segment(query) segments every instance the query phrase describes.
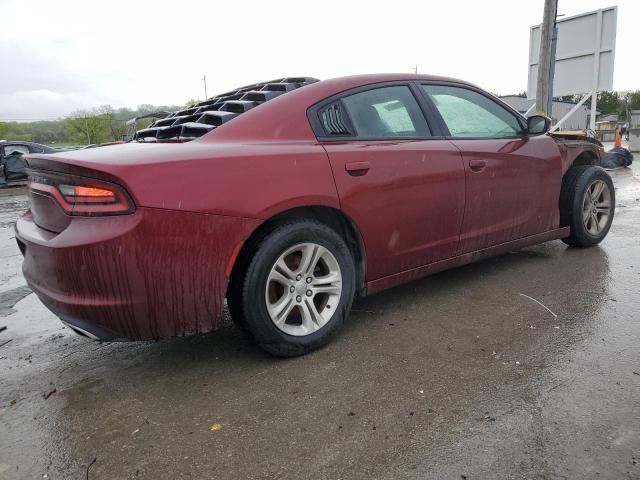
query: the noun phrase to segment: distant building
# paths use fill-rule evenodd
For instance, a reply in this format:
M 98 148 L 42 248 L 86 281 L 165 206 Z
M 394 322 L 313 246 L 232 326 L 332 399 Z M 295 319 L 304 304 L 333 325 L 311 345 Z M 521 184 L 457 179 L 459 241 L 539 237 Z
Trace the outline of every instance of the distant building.
M 584 130 L 589 128 L 590 116 L 590 107 L 583 104 L 578 109 L 561 127 L 560 130 Z M 528 100 L 527 98 L 516 95 L 500 96 L 499 98 L 503 101 L 519 112 L 524 115 L 535 102 L 535 100 Z M 554 100 L 552 106 L 552 116 L 554 124 L 565 116 L 577 103 L 572 102 Z
M 631 110 L 629 113 L 629 146 L 630 150 L 636 152 L 640 152 L 640 110 Z
M 624 125 L 625 122 L 620 120 L 617 114 L 610 114 L 606 115 L 600 116 L 596 122 L 596 132 L 600 140 L 604 142 L 611 142 L 615 141 L 616 130 Z

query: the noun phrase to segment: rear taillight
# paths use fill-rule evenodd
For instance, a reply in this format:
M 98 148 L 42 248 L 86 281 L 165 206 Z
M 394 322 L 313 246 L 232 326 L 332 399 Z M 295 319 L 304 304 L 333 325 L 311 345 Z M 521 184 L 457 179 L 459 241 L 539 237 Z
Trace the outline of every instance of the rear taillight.
M 35 193 L 47 195 L 54 198 L 67 214 L 87 216 L 127 214 L 134 211 L 135 207 L 131 198 L 124 189 L 117 185 L 109 182 L 76 176 L 53 174 L 35 171 L 29 171 L 29 189 Z

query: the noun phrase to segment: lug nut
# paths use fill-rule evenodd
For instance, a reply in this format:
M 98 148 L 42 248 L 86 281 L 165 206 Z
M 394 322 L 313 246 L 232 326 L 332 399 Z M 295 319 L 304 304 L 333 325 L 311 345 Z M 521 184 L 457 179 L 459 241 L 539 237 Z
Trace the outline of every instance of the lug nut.
M 312 296 L 312 292 L 311 290 L 307 290 L 306 293 L 306 294 L 308 297 Z
M 312 278 L 311 277 L 307 277 L 306 281 L 307 283 L 311 283 L 312 282 Z
M 302 276 L 303 275 L 297 275 L 296 278 L 297 281 L 301 280 Z
M 301 296 L 297 296 L 296 299 L 297 302 L 301 302 L 302 301 L 302 297 Z
M 290 287 L 290 291 L 292 294 L 295 290 L 295 287 L 293 286 Z

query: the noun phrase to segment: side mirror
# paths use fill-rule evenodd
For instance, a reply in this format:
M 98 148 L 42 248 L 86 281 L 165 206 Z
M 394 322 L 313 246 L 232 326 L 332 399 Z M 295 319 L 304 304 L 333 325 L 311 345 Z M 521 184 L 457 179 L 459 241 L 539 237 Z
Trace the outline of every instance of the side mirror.
M 534 115 L 527 118 L 527 126 L 528 134 L 533 135 L 539 135 L 548 132 L 551 126 L 551 119 L 545 116 L 541 115 Z

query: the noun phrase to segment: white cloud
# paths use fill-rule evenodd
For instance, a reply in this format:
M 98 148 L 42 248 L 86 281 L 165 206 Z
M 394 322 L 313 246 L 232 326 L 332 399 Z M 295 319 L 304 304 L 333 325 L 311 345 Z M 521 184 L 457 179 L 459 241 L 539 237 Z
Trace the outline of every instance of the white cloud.
M 159 0 L 150 3 L 119 0 L 101 3 L 71 0 L 3 0 L 3 25 L 0 31 L 0 119 L 8 116 L 35 117 L 64 115 L 75 109 L 100 105 L 133 106 L 143 103 L 178 104 L 203 96 L 201 77 L 206 71 L 210 95 L 241 85 L 288 75 L 309 75 L 323 78 L 358 73 L 409 71 L 417 63 L 420 72 L 459 77 L 498 93 L 512 93 L 526 89 L 529 27 L 542 19 L 542 0 L 524 2 L 511 0 L 430 2 L 405 0 L 356 2 L 325 0 L 321 3 L 284 0 L 274 3 L 259 1 L 232 2 L 192 1 L 179 3 Z M 640 1 L 619 0 L 619 22 L 614 83 L 616 89 L 639 88 L 635 52 L 635 20 L 640 17 Z M 560 0 L 559 12 L 573 14 L 610 5 L 599 0 Z M 48 91 L 54 95 L 44 96 L 38 91 Z

